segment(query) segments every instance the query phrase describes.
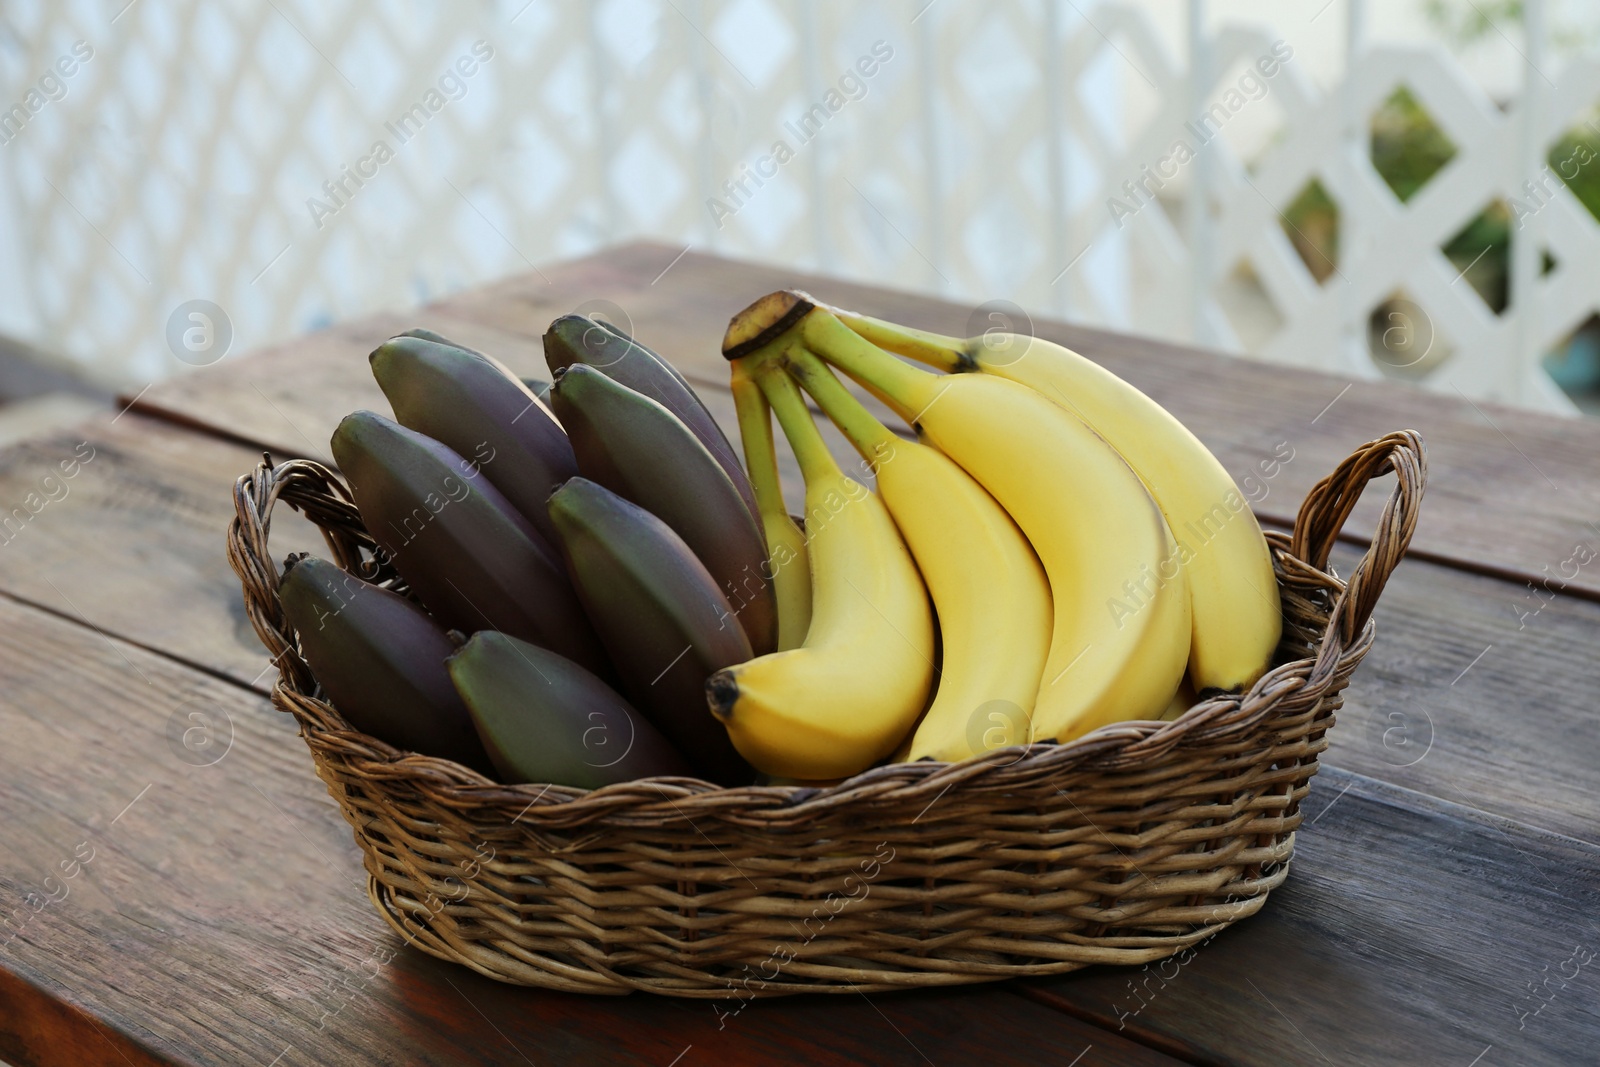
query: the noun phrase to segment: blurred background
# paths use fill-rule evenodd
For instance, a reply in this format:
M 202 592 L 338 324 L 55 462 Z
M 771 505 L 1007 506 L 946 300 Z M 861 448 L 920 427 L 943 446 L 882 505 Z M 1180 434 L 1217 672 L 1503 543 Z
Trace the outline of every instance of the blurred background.
M 453 291 L 639 237 L 984 303 L 1364 378 L 1397 378 L 1451 394 L 1563 413 L 1600 412 L 1600 8 L 1575 0 L 1144 0 L 644 0 L 366 3 L 354 0 L 5 0 L 0 25 L 0 443 L 133 396 L 153 382 L 369 311 L 410 307 Z

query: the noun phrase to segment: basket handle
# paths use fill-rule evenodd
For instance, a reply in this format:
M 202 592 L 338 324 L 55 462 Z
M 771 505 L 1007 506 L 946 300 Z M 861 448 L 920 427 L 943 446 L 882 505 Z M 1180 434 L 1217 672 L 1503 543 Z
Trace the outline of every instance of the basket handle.
M 280 571 L 272 559 L 268 545 L 273 507 L 280 501 L 303 514 L 319 528 L 334 560 L 339 567 L 368 581 L 392 582 L 395 576 L 373 538 L 366 531 L 348 490 L 328 467 L 311 460 L 293 460 L 274 466 L 266 453 L 256 470 L 239 478 L 234 487 L 235 516 L 227 533 L 227 552 L 230 565 L 241 580 L 246 611 L 254 630 L 281 670 L 283 679 L 306 692 L 313 692 L 314 682 L 308 665 L 300 657 L 292 628 L 283 614 L 279 598 Z
M 1346 648 L 1365 627 L 1392 572 L 1404 556 L 1414 533 L 1427 476 L 1426 450 L 1421 436 L 1413 430 L 1395 431 L 1361 446 L 1309 491 L 1297 515 L 1290 543 L 1292 554 L 1319 570 L 1326 570 L 1328 558 L 1341 529 L 1368 484 L 1375 478 L 1393 472 L 1398 479 L 1386 502 L 1368 550 L 1353 571 L 1330 616 L 1329 629 L 1338 624 Z

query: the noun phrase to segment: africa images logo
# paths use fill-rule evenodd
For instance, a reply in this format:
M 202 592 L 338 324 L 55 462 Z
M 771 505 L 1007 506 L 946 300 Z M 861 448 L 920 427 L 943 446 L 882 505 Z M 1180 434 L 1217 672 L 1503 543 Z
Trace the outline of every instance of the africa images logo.
M 384 124 L 398 146 L 403 146 L 421 134 L 428 121 L 450 102 L 462 99 L 467 94 L 471 78 L 494 57 L 494 50 L 485 40 L 473 42 L 469 53 L 461 55 L 418 100 L 392 122 Z M 387 140 L 378 139 L 367 152 L 353 163 L 341 167 L 339 175 L 323 183 L 322 191 L 326 198 L 308 197 L 306 204 L 316 229 L 323 229 L 326 219 L 343 210 L 366 183 L 378 175 L 380 167 L 395 158 L 396 150 Z
M 0 145 L 8 144 L 19 136 L 32 117 L 42 111 L 47 103 L 65 98 L 69 90 L 68 80 L 78 72 L 82 64 L 87 64 L 94 56 L 94 51 L 84 40 L 78 40 L 71 47 L 70 54 L 63 54 L 37 80 L 36 84 L 28 87 L 21 100 L 0 112 Z

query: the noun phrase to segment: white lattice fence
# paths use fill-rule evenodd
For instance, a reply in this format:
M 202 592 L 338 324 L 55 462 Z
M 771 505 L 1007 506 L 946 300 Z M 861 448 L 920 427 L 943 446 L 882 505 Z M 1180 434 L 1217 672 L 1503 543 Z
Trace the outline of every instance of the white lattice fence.
M 1269 359 L 1377 376 L 1365 342 L 1365 315 L 1390 294 L 1401 291 L 1425 310 L 1453 354 L 1434 376 L 1472 397 L 1497 397 L 1563 410 L 1570 407 L 1540 366 L 1540 358 L 1595 311 L 1599 297 L 1591 284 L 1600 274 L 1595 220 L 1561 181 L 1545 178 L 1542 208 L 1521 187 L 1546 171 L 1546 146 L 1587 116 L 1600 92 L 1599 69 L 1588 63 L 1570 63 L 1555 84 L 1559 102 L 1539 117 L 1538 151 L 1531 161 L 1523 143 L 1521 103 L 1503 113 L 1440 51 L 1383 49 L 1364 55 L 1338 94 L 1313 99 L 1292 81 L 1285 97 L 1289 135 L 1270 151 L 1250 178 L 1232 166 L 1222 189 L 1216 267 L 1247 257 L 1287 321 L 1260 353 Z M 1409 89 L 1457 146 L 1456 156 L 1404 205 L 1373 169 L 1364 141 L 1341 147 L 1339 133 L 1346 114 L 1368 115 L 1401 85 Z M 1512 306 L 1497 317 L 1440 249 L 1492 201 L 1517 197 L 1532 210 L 1512 237 L 1549 250 L 1559 267 L 1533 282 L 1533 292 L 1513 293 Z M 1314 177 L 1322 182 L 1341 211 L 1341 254 L 1337 275 L 1319 286 L 1275 224 L 1274 205 L 1284 205 Z
M 1005 297 L 1035 311 L 1237 349 L 1246 347 L 1217 294 L 1241 264 L 1249 265 L 1280 325 L 1250 340 L 1258 357 L 1376 377 L 1366 338 L 1370 312 L 1397 292 L 1421 306 L 1452 353 L 1429 377 L 1439 389 L 1568 409 L 1538 359 L 1595 310 L 1599 225 L 1560 183 L 1520 230 L 1511 307 L 1494 315 L 1439 249 L 1492 199 L 1518 196 L 1551 144 L 1600 98 L 1600 66 L 1542 63 L 1531 96 L 1502 113 L 1441 50 L 1359 49 L 1343 83 L 1322 92 L 1293 58 L 1295 43 L 1259 26 L 1194 33 L 1179 56 L 1137 7 L 1061 0 L 816 2 L 801 0 L 619 0 L 455 5 L 345 0 L 139 0 L 132 4 L 10 2 L 0 16 L 1 105 L 24 108 L 2 132 L 1 329 L 27 334 L 113 384 L 129 387 L 184 370 L 165 338 L 171 311 L 192 298 L 215 301 L 233 321 L 234 352 L 378 307 L 400 306 L 640 234 L 982 301 Z M 1409 88 L 1457 146 L 1457 156 L 1405 205 L 1377 175 L 1367 154 L 1367 118 L 1400 84 Z M 1286 237 L 1280 212 L 1315 177 L 1340 207 L 1338 271 L 1319 285 Z M 1282 132 L 1246 168 L 1233 134 L 1269 113 L 1282 114 Z M 1220 134 L 1200 148 L 1195 122 L 1221 101 Z M 1232 110 L 1225 103 L 1251 69 L 1263 92 Z M 1538 245 L 1559 264 L 1542 276 L 1525 250 Z M 1172 163 L 1174 142 L 1188 139 L 1195 157 Z

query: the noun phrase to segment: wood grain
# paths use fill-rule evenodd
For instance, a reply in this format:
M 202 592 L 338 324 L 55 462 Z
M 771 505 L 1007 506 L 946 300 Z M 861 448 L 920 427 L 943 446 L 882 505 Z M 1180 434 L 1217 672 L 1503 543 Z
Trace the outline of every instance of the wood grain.
M 1223 932 L 1182 961 L 1123 971 L 1095 970 L 1026 984 L 1027 994 L 1116 1030 L 1181 1049 L 1184 1057 L 1203 1064 L 1475 1064 L 1564 1065 L 1591 1062 L 1600 1021 L 1600 850 L 1341 772 L 1329 770 L 1316 779 L 1289 879 L 1258 915 Z M 1527 983 L 1546 979 L 1548 1001 L 1527 996 Z M 1573 958 L 1575 947 L 1596 957 L 1588 967 Z
M 128 1064 L 132 1067 L 157 1067 L 169 1061 L 155 1055 L 120 1032 L 109 1029 L 90 1012 L 76 1006 L 72 990 L 39 988 L 0 965 L 0 1056 L 6 1057 L 7 1067 L 27 1067 L 34 1064 L 61 1063 L 92 1065 Z
M 231 493 L 235 479 L 261 461 L 259 449 L 235 446 L 129 412 L 115 419 L 96 421 L 0 451 L 0 589 L 13 596 L 208 669 L 268 687 L 274 679 L 268 659 L 245 616 L 236 578 L 223 555 L 224 533 L 233 516 Z M 313 526 L 284 509 L 285 521 L 274 528 L 274 547 L 280 558 L 291 551 L 321 549 L 321 538 Z M 67 477 L 63 462 L 76 472 Z
M 1408 559 L 1387 586 L 1376 610 L 1377 641 L 1349 687 L 1324 761 L 1447 800 L 1508 817 L 1600 846 L 1600 767 L 1593 739 L 1600 722 L 1600 659 L 1589 653 L 1600 639 L 1600 604 L 1566 596 L 1528 602 L 1526 588 L 1438 565 Z M 1333 556 L 1340 573 L 1349 574 L 1358 553 L 1342 545 Z
M 758 1003 L 724 1019 L 709 1005 L 649 997 L 587 998 L 503 986 L 406 948 L 371 909 L 351 832 L 317 780 L 290 719 L 251 692 L 33 609 L 0 600 L 0 781 L 0 943 L 0 1054 L 18 1067 L 120 1063 L 383 1064 L 537 1063 L 716 1064 L 985 1063 L 1000 1048 L 1029 1062 L 1063 1062 L 1092 1045 L 1091 1063 L 1162 1067 L 1180 1062 L 994 986 L 905 996 Z M 57 898 L 34 911 L 26 895 Z
M 1160 401 L 1197 433 L 1240 481 L 1281 444 L 1295 451 L 1258 510 L 1286 522 L 1310 485 L 1359 444 L 1396 428 L 1421 430 L 1429 445 L 1431 484 L 1413 552 L 1526 581 L 1553 575 L 1579 594 L 1600 598 L 1600 561 L 1563 577 L 1560 567 L 1580 542 L 1600 551 L 1600 466 L 1600 422 L 1558 418 L 1421 390 L 1401 383 L 1359 381 L 1039 319 L 1035 331 L 1104 364 Z M 620 309 L 624 323 L 704 385 L 725 380 L 719 342 L 729 316 L 757 296 L 780 287 L 804 287 L 823 300 L 916 326 L 961 334 L 989 325 L 970 307 L 917 295 L 691 252 L 672 264 L 681 248 L 636 243 L 456 296 L 416 312 L 353 322 L 153 387 L 138 406 L 293 451 L 326 448 L 326 435 L 357 394 L 377 395 L 365 379 L 364 354 L 396 329 L 419 324 L 480 337 L 486 348 L 530 373 L 542 372 L 535 341 L 554 316 L 597 301 Z M 1351 519 L 1352 535 L 1370 533 L 1378 504 L 1370 501 Z

